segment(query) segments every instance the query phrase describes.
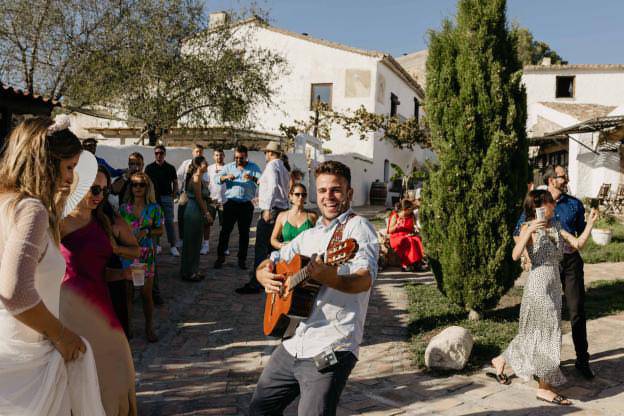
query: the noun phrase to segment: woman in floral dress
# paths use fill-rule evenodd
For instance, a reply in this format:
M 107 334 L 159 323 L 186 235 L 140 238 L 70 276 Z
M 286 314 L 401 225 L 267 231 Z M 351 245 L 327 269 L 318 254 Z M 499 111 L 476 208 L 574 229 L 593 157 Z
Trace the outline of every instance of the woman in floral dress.
M 153 184 L 147 175 L 142 172 L 137 172 L 130 177 L 131 194 L 128 202 L 120 205 L 120 215 L 131 227 L 141 249 L 141 254 L 137 261 L 145 265 L 145 284 L 142 289 L 143 308 L 145 319 L 146 336 L 149 342 L 158 342 L 153 326 L 153 311 L 154 307 L 152 295 L 152 288 L 156 265 L 156 243 L 155 238 L 163 234 L 164 226 L 163 213 L 161 208 L 156 202 Z

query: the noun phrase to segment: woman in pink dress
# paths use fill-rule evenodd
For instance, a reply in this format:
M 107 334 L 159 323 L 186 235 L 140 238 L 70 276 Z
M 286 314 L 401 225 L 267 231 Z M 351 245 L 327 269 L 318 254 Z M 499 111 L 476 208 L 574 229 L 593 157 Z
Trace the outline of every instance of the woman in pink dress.
M 106 283 L 105 274 L 106 265 L 113 254 L 130 258 L 137 254 L 136 247 L 122 247 L 115 243 L 111 224 L 102 208 L 102 203 L 108 193 L 109 181 L 106 174 L 100 170 L 90 191 L 77 207 L 61 224 L 61 250 L 67 265 L 67 270 L 62 284 L 60 310 L 61 320 L 73 331 L 87 339 L 93 347 L 102 400 L 107 416 L 117 416 L 136 415 L 135 376 L 130 348 L 121 325 L 116 316 Z
M 404 271 L 415 270 L 420 271 L 425 269 L 422 263 L 424 251 L 420 237 L 416 235 L 417 231 L 415 218 L 413 213 L 414 207 L 411 201 L 403 199 L 399 204 L 397 210 L 392 213 L 389 220 L 388 228 L 388 232 L 390 239 L 390 245 L 400 258 L 402 263 L 402 268 Z

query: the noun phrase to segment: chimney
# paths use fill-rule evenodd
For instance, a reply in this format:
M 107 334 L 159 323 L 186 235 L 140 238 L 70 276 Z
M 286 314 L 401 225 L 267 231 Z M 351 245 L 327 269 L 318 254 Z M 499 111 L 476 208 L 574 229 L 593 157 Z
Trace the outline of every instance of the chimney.
M 220 12 L 209 13 L 209 28 L 213 28 L 224 25 L 228 23 L 229 23 L 229 16 L 227 12 L 222 11 Z
M 544 57 L 542 60 L 541 65 L 544 66 L 551 66 L 551 57 Z

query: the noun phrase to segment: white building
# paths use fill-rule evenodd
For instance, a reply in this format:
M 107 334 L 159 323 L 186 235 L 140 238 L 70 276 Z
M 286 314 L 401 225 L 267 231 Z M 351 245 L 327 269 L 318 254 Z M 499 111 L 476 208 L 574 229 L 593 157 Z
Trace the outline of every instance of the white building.
M 528 114 L 527 125 L 528 137 L 538 138 L 532 144 L 543 143 L 538 158 L 541 165 L 560 163 L 568 166 L 570 180 L 569 189 L 572 194 L 578 197 L 596 197 L 602 183 L 611 184 L 611 190 L 616 189 L 619 183 L 624 183 L 624 161 L 623 146 L 616 141 L 608 144 L 604 143 L 604 133 L 593 133 L 571 134 L 568 139 L 548 139 L 545 135 L 589 120 L 611 116 L 624 115 L 624 65 L 550 65 L 547 59 L 543 65 L 529 66 L 524 68 L 523 80 L 527 91 L 527 106 Z
M 311 109 L 313 100 L 318 97 L 335 111 L 346 112 L 364 106 L 367 111 L 379 114 L 393 114 L 407 118 L 420 115 L 424 92 L 411 75 L 390 54 L 359 49 L 316 38 L 304 33 L 297 33 L 268 25 L 256 19 L 250 19 L 234 25 L 235 29 L 250 37 L 259 46 L 270 50 L 284 57 L 287 64 L 287 73 L 280 77 L 273 106 L 258 108 L 254 113 L 255 130 L 275 135 L 280 133 L 279 124 L 291 125 L 297 120 L 307 121 L 313 113 Z M 349 136 L 339 127 L 332 127 L 331 138 L 321 145 L 330 153 L 321 158 L 339 160 L 349 165 L 352 171 L 354 194 L 354 205 L 367 204 L 370 184 L 377 179 L 387 182 L 391 175 L 390 164 L 394 163 L 408 171 L 415 164 L 422 166 L 425 160 L 433 158 L 433 152 L 417 148 L 413 151 L 401 150 L 380 139 L 380 133 L 370 133 L 364 141 L 357 136 Z M 216 14 L 210 18 L 222 19 L 222 15 Z
M 284 139 L 279 125 L 293 125 L 297 120 L 308 121 L 313 113 L 312 101 L 318 98 L 335 111 L 347 113 L 362 106 L 369 112 L 380 114 L 390 114 L 405 118 L 422 115 L 421 104 L 424 98 L 424 92 L 416 80 L 389 54 L 355 48 L 274 27 L 256 18 L 252 18 L 232 24 L 232 28 L 257 46 L 271 51 L 284 57 L 286 62 L 286 73 L 279 77 L 278 84 L 273 86 L 276 93 L 270 106 L 259 106 L 252 111 L 253 135 L 260 140 L 277 140 Z M 298 149 L 307 153 L 309 166 L 324 160 L 339 160 L 351 167 L 354 192 L 353 205 L 358 206 L 368 204 L 370 185 L 376 180 L 387 182 L 392 174 L 391 163 L 396 164 L 408 173 L 413 166 L 423 166 L 426 160 L 436 158 L 432 152 L 417 147 L 412 151 L 395 148 L 389 142 L 381 140 L 381 133 L 369 133 L 363 141 L 357 135 L 349 136 L 341 127 L 333 126 L 329 139 L 321 143 L 310 136 L 305 144 L 299 144 Z M 139 128 L 128 128 L 116 120 L 100 119 L 77 113 L 73 120 L 83 137 L 90 136 L 112 139 L 111 143 L 125 143 L 124 139 L 131 139 L 128 144 L 135 143 Z M 229 20 L 223 12 L 210 15 L 210 28 Z M 190 140 L 210 143 L 216 136 L 202 136 L 200 132 Z M 190 144 L 188 137 L 178 143 Z M 172 145 L 179 139 L 172 138 Z

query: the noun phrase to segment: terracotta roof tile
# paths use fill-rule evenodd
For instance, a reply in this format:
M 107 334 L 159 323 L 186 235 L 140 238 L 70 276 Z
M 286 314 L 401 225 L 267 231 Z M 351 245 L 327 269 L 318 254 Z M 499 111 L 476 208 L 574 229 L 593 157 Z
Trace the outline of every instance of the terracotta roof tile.
M 578 120 L 582 121 L 594 118 L 607 116 L 610 113 L 617 107 L 613 106 L 609 106 L 594 104 L 577 104 L 553 102 L 540 102 L 540 104 L 555 110 L 572 116 Z

